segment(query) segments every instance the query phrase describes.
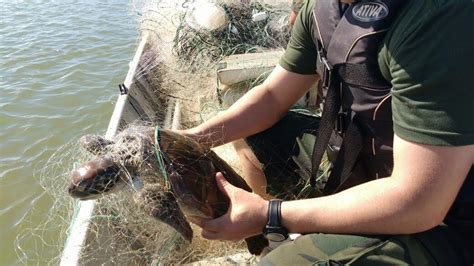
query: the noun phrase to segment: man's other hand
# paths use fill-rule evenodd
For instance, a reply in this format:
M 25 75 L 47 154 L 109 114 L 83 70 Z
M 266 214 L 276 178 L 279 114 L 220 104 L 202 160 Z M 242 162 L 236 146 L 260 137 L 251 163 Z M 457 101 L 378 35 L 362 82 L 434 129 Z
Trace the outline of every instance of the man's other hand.
M 219 171 L 216 175 L 216 181 L 219 188 L 229 199 L 230 203 L 227 213 L 222 216 L 212 220 L 199 219 L 194 217 L 192 221 L 202 228 L 202 237 L 213 240 L 222 240 L 237 241 L 255 235 L 261 234 L 264 226 L 267 220 L 267 216 L 268 202 L 256 194 L 244 190 L 236 187 L 229 183 Z

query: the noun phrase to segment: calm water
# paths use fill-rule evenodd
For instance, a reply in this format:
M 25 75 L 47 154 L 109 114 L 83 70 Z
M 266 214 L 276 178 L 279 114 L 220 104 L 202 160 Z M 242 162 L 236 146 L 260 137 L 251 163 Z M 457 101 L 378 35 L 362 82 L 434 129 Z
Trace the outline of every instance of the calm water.
M 63 145 L 85 133 L 104 133 L 118 93 L 117 84 L 122 82 L 128 69 L 128 63 L 133 56 L 137 40 L 136 20 L 135 13 L 127 0 L 103 1 L 0 1 L 0 217 L 0 265 L 11 265 L 19 262 L 15 245 L 17 235 L 36 222 L 34 213 L 48 212 L 52 201 L 40 186 L 38 179 L 40 169 L 44 168 L 49 157 Z M 39 258 L 45 247 L 37 247 Z M 45 259 L 52 254 L 44 254 Z M 36 244 L 27 247 L 33 249 Z M 37 262 L 27 261 L 31 265 Z M 43 221 L 38 218 L 37 224 Z

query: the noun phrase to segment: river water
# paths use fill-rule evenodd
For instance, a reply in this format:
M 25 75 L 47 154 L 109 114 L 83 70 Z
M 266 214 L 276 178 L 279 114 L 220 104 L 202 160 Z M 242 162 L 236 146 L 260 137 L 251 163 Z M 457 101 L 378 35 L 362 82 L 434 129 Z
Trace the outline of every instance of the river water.
M 41 254 L 50 247 L 41 242 L 28 245 L 28 238 L 22 240 L 21 247 L 27 252 L 19 252 L 17 236 L 34 224 L 42 223 L 41 219 L 36 220 L 34 213 L 45 213 L 51 208 L 52 200 L 39 184 L 40 172 L 46 165 L 51 156 L 64 145 L 86 133 L 104 133 L 108 124 L 118 92 L 117 85 L 123 81 L 137 44 L 137 15 L 132 6 L 127 0 L 91 1 L 8 1 L 0 0 L 0 206 L 0 265 L 12 265 L 21 262 L 29 264 L 39 263 L 30 259 L 28 254 L 33 254 L 46 260 L 55 254 Z

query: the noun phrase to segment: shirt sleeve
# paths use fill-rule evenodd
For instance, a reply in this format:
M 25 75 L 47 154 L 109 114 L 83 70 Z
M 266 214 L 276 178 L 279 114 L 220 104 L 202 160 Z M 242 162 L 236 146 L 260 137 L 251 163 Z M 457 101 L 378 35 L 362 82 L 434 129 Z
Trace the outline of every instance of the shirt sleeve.
M 385 64 L 393 86 L 392 93 L 392 104 L 394 131 L 396 135 L 406 140 L 429 145 L 454 146 L 474 144 L 474 87 L 472 79 L 474 74 L 474 35 L 471 28 L 474 23 L 474 4 L 470 1 L 449 1 L 429 9 L 420 5 L 414 6 L 409 16 L 405 14 L 395 27 L 381 51 L 382 55 L 378 57 L 382 72 Z
M 285 52 L 279 62 L 280 66 L 289 71 L 300 74 L 316 74 L 316 68 L 317 52 L 316 47 L 313 41 L 313 20 L 312 16 L 313 12 L 314 0 L 310 0 L 305 3 L 299 12 L 292 30 L 291 37 Z

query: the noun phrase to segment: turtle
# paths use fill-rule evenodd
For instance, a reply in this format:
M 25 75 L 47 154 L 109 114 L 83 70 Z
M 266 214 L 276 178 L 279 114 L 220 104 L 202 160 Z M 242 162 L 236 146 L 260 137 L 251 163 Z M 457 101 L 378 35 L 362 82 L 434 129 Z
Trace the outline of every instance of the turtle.
M 68 190 L 70 195 L 81 200 L 97 199 L 103 195 L 115 192 L 138 181 L 143 185 L 134 195 L 134 201 L 138 207 L 154 218 L 171 226 L 188 242 L 192 242 L 193 232 L 189 223 L 189 217 L 193 216 L 202 218 L 211 219 L 224 215 L 229 207 L 229 200 L 218 188 L 215 178 L 216 172 L 222 172 L 230 183 L 247 191 L 252 191 L 243 178 L 213 151 L 190 138 L 173 131 L 147 126 L 135 126 L 123 131 L 110 141 L 99 135 L 85 135 L 79 141 L 82 147 L 95 156 L 88 161 L 72 170 Z M 245 239 L 249 252 L 258 256 L 269 243 L 261 234 Z

